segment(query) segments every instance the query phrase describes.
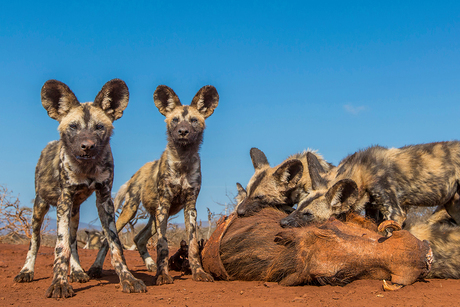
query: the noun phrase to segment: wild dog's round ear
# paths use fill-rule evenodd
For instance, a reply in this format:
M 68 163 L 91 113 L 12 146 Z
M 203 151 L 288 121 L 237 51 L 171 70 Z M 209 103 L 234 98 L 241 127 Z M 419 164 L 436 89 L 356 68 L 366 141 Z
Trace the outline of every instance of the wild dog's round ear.
M 182 105 L 177 95 L 172 89 L 165 85 L 159 85 L 156 89 L 153 96 L 154 102 L 160 113 L 165 116 L 169 113 L 175 108 Z
M 250 151 L 250 156 L 255 170 L 260 169 L 265 166 L 267 166 L 270 164 L 269 163 L 265 155 L 262 151 L 257 148 L 251 148 Z
M 125 82 L 119 79 L 112 79 L 105 84 L 97 95 L 93 103 L 94 106 L 101 108 L 112 121 L 112 122 L 122 117 L 124 111 L 128 104 L 129 100 L 129 91 L 127 86 Z
M 348 211 L 354 205 L 358 199 L 358 187 L 354 180 L 348 179 L 342 179 L 333 185 L 328 191 L 325 195 L 326 201 L 330 204 L 332 208 L 337 208 L 341 209 L 341 213 Z
M 317 158 L 313 153 L 309 152 L 307 154 L 307 161 L 308 167 L 311 183 L 312 189 L 315 190 L 326 189 L 327 187 L 327 181 L 320 175 L 326 173 L 324 169 Z
M 301 161 L 297 159 L 290 159 L 282 164 L 273 174 L 278 183 L 285 187 L 287 189 L 291 189 L 295 187 L 295 186 L 301 178 L 303 173 L 303 166 Z
M 69 112 L 73 108 L 79 106 L 80 104 L 74 94 L 67 85 L 59 81 L 55 80 L 48 80 L 43 86 L 41 90 L 41 99 L 43 107 L 46 109 L 49 116 L 50 117 L 60 122 Z
M 201 88 L 194 97 L 190 106 L 195 108 L 206 118 L 212 115 L 215 109 L 218 105 L 219 100 L 219 96 L 217 91 L 215 87 L 211 85 L 208 85 Z

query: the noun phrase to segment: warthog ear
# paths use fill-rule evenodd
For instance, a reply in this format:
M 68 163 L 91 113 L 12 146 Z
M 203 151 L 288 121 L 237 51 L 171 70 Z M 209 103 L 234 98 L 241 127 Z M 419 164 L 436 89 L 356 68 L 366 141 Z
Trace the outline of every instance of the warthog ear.
M 327 182 L 321 175 L 321 174 L 325 174 L 326 172 L 320 163 L 318 159 L 313 153 L 309 152 L 307 154 L 307 160 L 310 177 L 312 186 L 312 189 L 315 190 L 323 189 L 327 188 Z
M 69 112 L 72 108 L 80 106 L 80 104 L 74 94 L 67 85 L 59 81 L 55 80 L 48 80 L 43 86 L 41 90 L 41 99 L 43 107 L 46 109 L 49 116 L 50 117 L 60 122 Z
M 303 166 L 301 161 L 297 159 L 292 159 L 285 162 L 277 169 L 273 175 L 277 181 L 286 187 L 286 189 L 290 189 L 294 188 L 301 178 L 303 171 Z
M 325 197 L 329 204 L 334 208 L 341 208 L 347 211 L 351 208 L 351 206 L 355 204 L 358 198 L 358 189 L 357 185 L 353 180 L 349 179 L 343 179 L 334 184 L 328 191 L 325 195 Z
M 251 148 L 250 151 L 250 156 L 255 170 L 256 170 L 269 165 L 268 161 L 265 155 L 262 151 L 257 148 Z
M 201 88 L 197 93 L 193 99 L 190 105 L 195 108 L 206 118 L 212 115 L 215 109 L 218 105 L 219 100 L 219 96 L 217 91 L 215 87 L 211 85 L 208 85 Z
M 178 97 L 174 91 L 169 87 L 165 85 L 159 85 L 156 89 L 153 96 L 154 102 L 160 113 L 165 116 L 169 113 L 175 108 L 182 105 Z
M 106 114 L 112 121 L 112 122 L 122 117 L 124 111 L 128 104 L 129 100 L 129 91 L 127 86 L 125 82 L 119 79 L 112 79 L 105 84 L 94 100 L 93 105 L 102 109 Z
M 237 187 L 238 193 L 235 197 L 235 199 L 237 202 L 237 204 L 241 203 L 246 197 L 247 196 L 247 192 L 246 191 L 240 183 L 236 183 Z

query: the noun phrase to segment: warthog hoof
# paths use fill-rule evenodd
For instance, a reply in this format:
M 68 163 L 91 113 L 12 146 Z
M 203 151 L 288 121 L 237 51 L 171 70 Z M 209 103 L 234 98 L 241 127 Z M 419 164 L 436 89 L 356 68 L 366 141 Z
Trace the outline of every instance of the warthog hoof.
M 16 277 L 15 275 L 14 281 L 18 283 L 26 282 L 30 282 L 32 281 L 34 276 L 34 272 L 33 271 L 31 272 L 20 272 Z
M 70 281 L 72 282 L 76 282 L 85 283 L 89 281 L 90 279 L 90 277 L 83 271 L 75 271 L 70 274 Z
M 59 280 L 53 282 L 46 292 L 46 297 L 49 298 L 67 298 L 73 296 L 74 294 L 73 288 L 71 286 L 67 281 Z
M 389 281 L 383 280 L 383 289 L 386 291 L 393 291 L 401 289 L 405 285 L 398 284 L 394 284 Z

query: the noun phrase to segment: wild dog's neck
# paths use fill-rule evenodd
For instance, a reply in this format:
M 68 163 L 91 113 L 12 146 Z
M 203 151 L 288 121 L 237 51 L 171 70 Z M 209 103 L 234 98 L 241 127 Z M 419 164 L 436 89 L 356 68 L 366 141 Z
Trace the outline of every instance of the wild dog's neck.
M 200 148 L 201 142 L 196 142 L 192 144 L 184 145 L 177 144 L 173 142 L 168 142 L 167 148 L 168 154 L 172 159 L 173 161 L 188 164 L 191 160 L 195 160 L 198 155 L 199 150 Z

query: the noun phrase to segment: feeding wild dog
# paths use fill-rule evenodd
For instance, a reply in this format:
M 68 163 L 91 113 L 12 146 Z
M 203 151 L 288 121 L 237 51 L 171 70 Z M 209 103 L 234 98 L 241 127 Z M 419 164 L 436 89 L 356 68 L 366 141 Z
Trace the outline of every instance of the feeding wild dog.
M 406 214 L 404 210 L 405 206 L 444 206 L 451 216 L 460 224 L 460 216 L 458 199 L 454 197 L 459 188 L 460 172 L 460 142 L 456 141 L 415 145 L 389 149 L 379 146 L 375 146 L 355 153 L 345 158 L 341 163 L 326 174 L 314 155 L 309 154 L 307 158 L 309 165 L 309 172 L 312 179 L 312 191 L 304 201 L 300 203 L 295 211 L 281 221 L 282 226 L 300 226 L 310 222 L 323 221 L 332 216 L 336 216 L 349 211 L 360 211 L 369 204 L 381 212 L 385 220 L 393 220 L 402 225 L 405 220 Z
M 121 246 L 115 226 L 114 206 L 111 198 L 114 164 L 109 141 L 113 130 L 112 122 L 120 118 L 128 104 L 129 98 L 128 88 L 122 80 L 114 79 L 105 84 L 92 103 L 80 103 L 68 86 L 61 82 L 54 80 L 47 81 L 42 88 L 41 93 L 42 104 L 47 111 L 49 116 L 59 122 L 60 140 L 49 143 L 42 152 L 35 170 L 35 188 L 36 194 L 34 203 L 32 227 L 32 236 L 25 265 L 14 280 L 18 282 L 29 282 L 33 279 L 35 262 L 40 243 L 40 230 L 43 220 L 51 205 L 57 207 L 57 238 L 55 250 L 54 275 L 51 286 L 46 290 L 46 296 L 58 298 L 72 296 L 74 292 L 67 278 L 68 267 L 70 258 L 70 281 L 87 282 L 89 278 L 80 265 L 77 250 L 77 233 L 80 205 L 96 190 L 96 204 L 102 227 L 110 244 L 112 255 L 112 263 L 119 277 L 123 292 L 145 292 L 146 288 L 143 282 L 133 277 L 126 265 Z
M 205 86 L 199 90 L 193 99 L 190 106 L 183 106 L 178 97 L 172 89 L 161 84 L 154 92 L 154 102 L 159 110 L 166 118 L 168 144 L 160 159 L 146 164 L 137 171 L 128 182 L 123 185 L 118 192 L 115 199 L 115 204 L 117 208 L 124 202 L 122 211 L 116 223 L 117 231 L 121 230 L 134 216 L 141 202 L 150 214 L 150 218 L 145 228 L 141 230 L 134 240 L 143 259 L 149 271 L 154 271 L 156 266 L 149 254 L 146 247 L 149 238 L 158 232 L 157 255 L 157 264 L 156 285 L 174 283 L 168 272 L 168 245 L 166 235 L 168 217 L 177 214 L 180 210 L 184 209 L 185 224 L 189 243 L 189 249 L 188 253 L 193 280 L 212 281 L 212 277 L 203 271 L 200 261 L 196 230 L 196 202 L 201 186 L 201 172 L 199 150 L 202 140 L 205 127 L 205 119 L 212 115 L 218 104 L 219 97 L 216 89 L 212 86 Z M 107 247 L 105 243 L 98 254 L 96 261 L 90 269 L 89 275 L 101 275 L 103 261 L 107 252 Z
M 265 207 L 279 207 L 288 212 L 292 211 L 292 207 L 307 196 L 311 187 L 311 182 L 309 173 L 303 170 L 308 169 L 307 152 L 316 156 L 321 165 L 324 169 L 328 170 L 333 166 L 323 159 L 322 156 L 314 151 L 308 150 L 291 156 L 276 167 L 270 167 L 267 159 L 264 153 L 260 150 L 256 148 L 251 148 L 250 153 L 251 158 L 255 171 L 248 184 L 246 190 L 238 183 L 238 194 L 237 198 L 238 204 L 237 211 L 238 215 L 243 216 L 249 215 L 256 212 Z

